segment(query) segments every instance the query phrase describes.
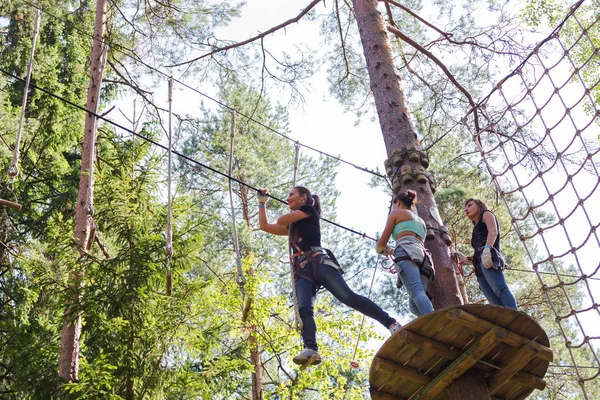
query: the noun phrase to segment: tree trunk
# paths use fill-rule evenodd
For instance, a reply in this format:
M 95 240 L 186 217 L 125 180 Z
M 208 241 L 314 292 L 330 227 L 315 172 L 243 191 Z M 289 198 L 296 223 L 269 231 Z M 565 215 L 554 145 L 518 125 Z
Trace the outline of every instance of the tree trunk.
M 63 322 L 59 363 L 59 376 L 67 381 L 78 381 L 78 355 L 82 321 L 79 303 L 82 295 L 84 270 L 76 265 L 70 275 L 69 290 L 71 294 L 72 303 L 66 305 Z M 86 113 L 85 130 L 83 140 L 79 191 L 75 214 L 74 231 L 75 240 L 80 253 L 85 252 L 89 240 L 93 240 L 90 236 L 91 220 L 93 211 L 91 202 L 92 198 L 91 191 L 93 187 L 92 177 L 93 171 L 93 154 L 96 130 L 96 117 L 90 113 Z M 105 26 L 107 0 L 98 0 L 96 7 L 96 16 L 90 66 L 90 82 L 87 95 L 86 109 L 96 111 L 98 107 L 105 55 L 106 50 L 103 45 Z
M 408 108 L 399 73 L 394 64 L 389 39 L 384 21 L 377 7 L 377 0 L 353 0 L 354 10 L 359 30 L 376 107 L 387 153 L 391 161 L 393 154 L 398 160 L 398 165 L 386 169 L 396 182 L 395 192 L 404 189 L 414 189 L 418 194 L 418 213 L 432 229 L 428 233 L 428 239 L 425 244 L 432 254 L 436 271 L 436 277 L 430 288 L 435 309 L 462 304 L 461 297 L 448 245 L 443 236 L 442 221 L 433 217 L 438 214 L 430 180 L 420 179 L 424 183 L 419 183 L 419 167 L 423 173 L 420 177 L 425 177 L 424 169 L 428 165 L 423 162 L 423 156 L 420 152 L 416 132 Z M 454 385 L 458 397 L 445 397 L 449 399 L 461 399 L 460 392 L 488 392 L 485 381 L 459 378 Z M 435 208 L 435 214 L 430 212 Z
M 254 334 L 250 334 L 248 338 L 251 347 L 250 354 L 251 363 L 252 363 L 254 367 L 254 371 L 252 373 L 252 400 L 263 400 L 262 389 L 262 379 L 263 369 L 261 357 L 262 353 L 262 350 Z
M 387 152 L 390 157 L 399 149 L 406 149 L 410 147 L 419 148 L 416 132 L 408 110 L 400 76 L 394 64 L 389 40 L 383 19 L 377 8 L 377 0 L 354 0 L 354 7 L 365 56 L 373 94 Z M 440 234 L 435 234 L 433 239 L 426 240 L 426 246 L 432 253 L 436 270 L 436 278 L 431 286 L 435 309 L 462 304 L 448 246 L 444 242 Z M 418 184 L 415 179 L 410 183 L 404 184 L 399 171 L 395 168 L 395 175 L 403 189 L 414 189 L 418 194 L 419 203 L 417 207 L 418 213 L 432 228 L 440 225 L 429 212 L 431 208 L 437 208 L 430 184 Z M 405 153 L 402 163 L 411 167 L 411 171 L 415 171 L 420 165 L 419 161 L 412 161 Z
M 252 400 L 263 400 L 263 395 L 262 391 L 263 383 L 263 372 L 264 368 L 262 362 L 262 349 L 256 337 L 256 325 L 248 324 L 248 341 L 250 345 L 250 361 L 253 365 L 254 369 L 251 375 L 252 393 Z M 240 195 L 242 207 L 243 217 L 247 227 L 250 227 L 248 192 L 248 187 L 244 185 L 240 184 Z M 253 298 L 247 298 L 243 312 L 242 322 L 246 324 L 253 302 Z M 244 256 L 248 257 L 251 251 L 251 247 L 250 243 L 246 243 Z M 250 277 L 254 276 L 254 269 L 250 268 L 246 274 Z M 245 176 L 242 174 L 237 177 L 241 182 L 245 182 Z

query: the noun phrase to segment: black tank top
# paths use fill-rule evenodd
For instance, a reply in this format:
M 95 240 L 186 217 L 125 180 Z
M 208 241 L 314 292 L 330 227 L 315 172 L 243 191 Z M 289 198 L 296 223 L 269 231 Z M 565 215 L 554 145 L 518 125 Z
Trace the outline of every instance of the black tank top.
M 296 222 L 291 225 L 291 237 L 296 243 L 299 248 L 304 251 L 312 247 L 321 247 L 320 220 L 319 214 L 316 209 L 310 205 L 304 204 L 298 209 L 309 215 L 307 218 L 304 218 Z M 293 253 L 297 252 L 294 246 Z
M 485 212 L 489 212 L 495 216 L 491 211 L 485 210 L 481 215 L 476 225 L 474 226 L 472 234 L 471 244 L 475 251 L 482 247 L 486 245 L 488 231 L 487 227 L 483 221 L 483 216 Z M 500 251 L 500 231 L 498 222 L 496 217 L 495 219 L 498 233 L 495 240 L 493 247 Z

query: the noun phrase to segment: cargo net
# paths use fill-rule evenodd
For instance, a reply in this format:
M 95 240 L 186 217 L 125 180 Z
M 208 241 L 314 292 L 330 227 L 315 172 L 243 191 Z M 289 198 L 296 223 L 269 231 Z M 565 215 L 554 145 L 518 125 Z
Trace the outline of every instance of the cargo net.
M 584 398 L 591 399 L 598 395 L 600 328 L 599 304 L 600 290 L 600 241 L 598 235 L 600 216 L 599 163 L 600 71 L 600 3 L 595 0 L 577 2 L 552 34 L 540 43 L 521 65 L 499 83 L 467 116 L 469 128 L 499 195 L 511 214 L 514 228 L 525 248 L 529 263 L 536 274 L 557 326 L 551 327 L 555 343 L 564 341 L 564 348 L 555 349 L 555 359 L 548 370 L 550 374 L 571 376 L 579 384 Z

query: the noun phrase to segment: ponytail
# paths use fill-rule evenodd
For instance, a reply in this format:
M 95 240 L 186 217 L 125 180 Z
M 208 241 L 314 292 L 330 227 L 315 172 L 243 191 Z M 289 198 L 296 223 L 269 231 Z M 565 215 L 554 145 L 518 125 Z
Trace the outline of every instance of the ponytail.
M 398 201 L 402 203 L 407 207 L 410 209 L 415 205 L 417 204 L 417 193 L 413 190 L 407 190 L 397 194 L 394 199 L 394 203 Z

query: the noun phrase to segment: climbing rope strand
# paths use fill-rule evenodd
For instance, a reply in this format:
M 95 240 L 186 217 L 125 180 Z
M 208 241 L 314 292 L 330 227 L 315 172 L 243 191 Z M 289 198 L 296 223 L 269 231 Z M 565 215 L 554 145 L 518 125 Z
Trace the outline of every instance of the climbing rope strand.
M 243 273 L 242 264 L 238 235 L 234 202 L 233 197 L 232 179 L 228 179 L 228 188 L 232 218 L 233 238 L 235 251 L 236 255 L 237 275 L 236 281 L 239 286 L 243 296 L 245 295 L 244 291 L 244 287 L 246 280 Z M 231 124 L 230 143 L 229 162 L 228 171 L 229 177 L 233 176 L 234 141 L 236 128 L 236 111 L 231 111 Z
M 356 343 L 352 358 L 353 362 L 354 361 L 356 356 L 357 350 L 360 340 L 365 319 L 365 315 L 363 314 L 360 325 Z M 379 265 L 379 261 L 382 254 L 378 254 L 377 260 L 373 271 L 372 278 L 367 297 L 368 298 L 370 299 L 371 294 L 374 283 L 377 270 L 377 266 Z
M 569 336 L 570 336 L 562 322 L 560 314 L 550 295 L 548 290 L 543 290 L 549 305 L 556 317 L 560 331 L 566 343 L 570 342 Z M 502 188 L 489 162 L 484 158 L 485 163 L 496 187 L 497 193 L 502 193 Z M 574 308 L 565 287 L 561 285 L 564 297 L 568 304 L 569 310 Z M 537 231 L 543 230 L 542 225 L 534 213 L 530 213 L 533 220 Z M 511 168 L 512 178 L 520 188 L 521 186 L 519 176 L 513 168 Z M 540 236 L 547 254 L 553 254 L 550 248 L 550 244 L 545 240 L 543 236 Z M 513 220 L 517 219 L 504 195 L 503 200 Z M 532 199 L 522 191 L 520 192 L 528 207 L 531 207 Z M 586 378 L 580 374 L 579 370 L 575 370 L 586 399 L 585 389 L 581 383 Z M 540 174 L 541 179 L 548 194 L 549 190 L 537 165 L 536 168 L 536 173 Z M 525 246 L 531 262 L 535 265 L 535 260 L 533 255 L 527 246 Z M 573 363 L 576 364 L 576 357 L 572 350 L 567 347 Z M 503 145 L 501 149 L 506 159 L 510 159 L 510 156 Z M 536 274 L 542 287 L 546 286 L 540 274 Z M 583 333 L 583 328 L 577 314 L 574 314 L 580 328 Z M 524 236 L 517 225 L 515 229 L 521 238 Z M 558 274 L 558 268 L 552 260 L 551 263 L 555 271 Z M 501 95 L 509 105 L 510 103 L 504 96 L 503 92 L 499 91 Z M 592 354 L 598 359 L 598 357 L 592 350 Z M 479 141 L 475 141 L 475 144 L 480 146 Z M 487 154 L 481 147 L 482 154 Z M 514 121 L 519 127 L 518 121 Z
M 41 11 L 38 9 L 36 13 L 32 38 L 32 43 L 29 58 L 28 68 L 23 91 L 22 104 L 20 112 L 19 124 L 16 136 L 11 163 L 8 170 L 8 174 L 10 178 L 10 184 L 13 185 L 15 179 L 19 173 L 20 144 L 27 101 L 30 84 L 30 80 L 32 72 L 37 38 L 39 33 L 41 18 Z
M 465 117 L 469 116 L 473 112 L 479 109 L 488 102 L 493 94 L 502 87 L 502 84 L 512 77 L 518 74 L 521 69 L 525 66 L 534 55 L 538 54 L 539 49 L 545 44 L 554 38 L 558 32 L 562 29 L 566 22 L 570 19 L 572 14 L 582 5 L 585 0 L 580 0 L 572 6 L 569 13 L 559 24 L 546 38 L 539 42 L 536 46 L 520 64 L 510 73 L 498 82 L 491 91 L 466 113 Z
M 595 297 L 597 291 L 591 285 L 600 269 L 594 256 L 600 247 L 596 209 L 599 194 L 598 147 L 590 145 L 590 137 L 596 136 L 596 120 L 600 113 L 594 95 L 600 87 L 600 81 L 595 74 L 598 46 L 588 32 L 600 25 L 600 17 L 585 8 L 576 13 L 584 1 L 578 1 L 569 9 L 569 14 L 549 36 L 538 44 L 535 49 L 516 69 L 494 86 L 490 94 L 470 111 L 485 114 L 489 126 L 471 134 L 496 188 L 512 218 L 514 228 L 534 269 L 562 337 L 584 398 L 589 398 L 586 382 L 596 379 L 600 372 L 600 360 L 596 346 L 600 336 L 586 333 L 587 319 L 582 317 L 600 316 L 600 306 Z M 560 273 L 567 264 L 579 270 L 575 280 L 564 282 L 561 278 L 568 275 Z M 576 364 L 583 359 L 596 362 L 595 373 L 583 373 L 583 367 Z M 584 299 L 577 300 L 569 295 L 568 286 L 579 286 Z M 511 206 L 519 196 L 527 208 Z M 557 281 L 546 283 L 544 275 L 554 275 Z M 549 267 L 553 272 L 540 271 L 540 266 Z M 555 216 L 554 220 L 544 217 L 543 213 Z
M 290 270 L 290 274 L 292 294 L 292 300 L 294 311 L 295 324 L 297 330 L 302 331 L 303 325 L 299 311 L 299 305 L 296 291 L 294 270 L 293 247 L 291 241 L 291 225 L 288 225 L 288 236 L 290 239 L 288 245 L 288 250 L 290 262 L 289 261 Z M 298 168 L 299 158 L 299 152 L 300 148 L 298 143 L 296 143 L 295 148 L 295 153 L 294 162 L 292 183 L 292 187 L 296 186 Z
M 342 163 L 346 164 L 380 178 L 388 180 L 386 176 L 370 169 L 345 160 L 339 157 L 334 156 L 316 148 L 303 144 L 253 118 L 218 100 L 204 93 L 180 80 L 173 78 L 174 82 L 181 85 L 231 111 L 236 111 L 236 113 L 258 125 L 263 127 L 269 131 L 282 137 L 290 141 L 294 141 L 299 145 L 324 156 L 334 159 Z M 164 72 L 159 69 L 148 64 L 136 56 L 132 50 L 124 48 L 128 51 L 120 50 L 124 47 L 107 40 L 102 40 L 94 37 L 87 32 L 76 29 L 80 34 L 87 36 L 93 40 L 101 41 L 110 44 L 112 48 L 127 57 L 142 65 L 150 70 L 168 78 L 170 75 Z M 25 0 L 23 2 L 51 17 L 63 22 L 67 21 L 47 11 L 40 6 Z

